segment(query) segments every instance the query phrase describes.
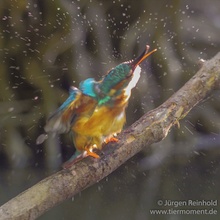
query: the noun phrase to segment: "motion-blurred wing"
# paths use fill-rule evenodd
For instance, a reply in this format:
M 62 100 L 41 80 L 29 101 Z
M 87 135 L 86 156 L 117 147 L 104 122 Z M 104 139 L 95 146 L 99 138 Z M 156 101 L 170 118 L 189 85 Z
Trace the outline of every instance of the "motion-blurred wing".
M 45 132 L 50 133 L 57 133 L 57 134 L 69 132 L 73 123 L 74 123 L 74 119 L 75 119 L 77 115 L 76 110 L 78 108 L 79 98 L 80 100 L 82 94 L 80 90 L 75 87 L 71 87 L 70 91 L 69 92 L 69 96 L 65 102 L 49 117 L 46 124 L 44 128 Z

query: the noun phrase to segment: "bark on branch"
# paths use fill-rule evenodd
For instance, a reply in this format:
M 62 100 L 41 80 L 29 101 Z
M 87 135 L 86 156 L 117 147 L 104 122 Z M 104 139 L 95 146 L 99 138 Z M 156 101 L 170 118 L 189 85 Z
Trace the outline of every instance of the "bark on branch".
M 216 89 L 220 89 L 220 52 L 214 58 L 204 63 L 201 69 L 178 91 L 164 103 L 157 108 L 151 111 L 146 114 L 131 126 L 120 134 L 118 143 L 111 143 L 105 146 L 103 150 L 103 154 L 100 159 L 86 158 L 73 166 L 69 169 L 60 171 L 45 179 L 23 192 L 0 207 L 0 220 L 11 219 L 15 220 L 35 219 L 54 206 L 71 197 L 93 184 L 94 184 L 108 175 L 130 158 L 140 151 L 145 147 L 149 147 L 153 143 L 158 142 L 165 138 L 172 126 L 179 123 L 195 105 Z

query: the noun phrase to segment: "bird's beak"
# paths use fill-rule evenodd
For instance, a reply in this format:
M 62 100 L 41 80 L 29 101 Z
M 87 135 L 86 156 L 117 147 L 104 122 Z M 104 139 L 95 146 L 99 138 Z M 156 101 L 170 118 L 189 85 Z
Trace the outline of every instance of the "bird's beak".
M 136 67 L 144 60 L 153 53 L 157 51 L 157 49 L 155 49 L 151 51 L 148 53 L 150 47 L 148 46 L 150 45 L 146 45 L 146 47 L 144 51 L 140 56 L 133 60 L 131 62 L 132 69 L 135 70 Z

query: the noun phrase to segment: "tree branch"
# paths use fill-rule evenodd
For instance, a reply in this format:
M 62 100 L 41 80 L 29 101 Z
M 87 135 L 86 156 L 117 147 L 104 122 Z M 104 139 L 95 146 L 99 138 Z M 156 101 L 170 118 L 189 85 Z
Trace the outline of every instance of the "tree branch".
M 151 111 L 146 114 L 131 126 L 120 134 L 118 143 L 110 143 L 103 148 L 103 154 L 100 159 L 86 158 L 72 166 L 70 169 L 60 171 L 45 179 L 23 192 L 0 207 L 0 220 L 9 219 L 35 219 L 51 208 L 76 194 L 107 176 L 130 158 L 139 152 L 145 147 L 149 147 L 153 143 L 158 142 L 165 138 L 173 125 L 178 124 L 180 119 L 184 118 L 187 114 L 198 102 L 202 100 L 214 90 L 220 88 L 220 52 L 214 58 L 204 63 L 201 69 L 178 91 L 164 103 L 157 108 Z

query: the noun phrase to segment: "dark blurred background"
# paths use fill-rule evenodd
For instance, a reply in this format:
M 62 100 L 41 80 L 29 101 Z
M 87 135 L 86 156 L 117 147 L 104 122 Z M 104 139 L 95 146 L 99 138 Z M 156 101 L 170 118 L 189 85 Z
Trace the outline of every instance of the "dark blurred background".
M 46 118 L 67 98 L 70 85 L 78 86 L 79 82 L 89 77 L 100 79 L 109 69 L 122 62 L 133 58 L 143 51 L 146 44 L 159 50 L 142 64 L 142 75 L 137 87 L 133 89 L 127 113 L 127 127 L 148 111 L 160 105 L 194 75 L 199 68 L 199 59 L 209 59 L 220 51 L 220 0 L 163 0 L 159 1 L 151 0 L 115 0 L 111 1 L 91 0 L 18 0 L 0 0 L 0 196 L 1 205 L 45 177 L 59 170 L 62 163 L 74 153 L 72 142 L 68 134 L 56 138 L 50 137 L 43 145 L 36 145 L 36 138 L 42 133 Z M 219 219 L 220 213 L 216 215 L 150 215 L 150 209 L 163 209 L 176 208 L 172 206 L 168 207 L 158 205 L 158 200 L 186 201 L 191 200 L 220 200 L 220 92 L 217 91 L 193 109 L 181 122 L 180 129 L 174 127 L 166 139 L 141 152 L 105 179 L 43 215 L 40 220 L 55 219 L 76 219 L 80 220 L 103 219 L 127 220 L 166 219 Z M 219 205 L 215 206 L 179 207 L 183 209 L 218 209 Z

